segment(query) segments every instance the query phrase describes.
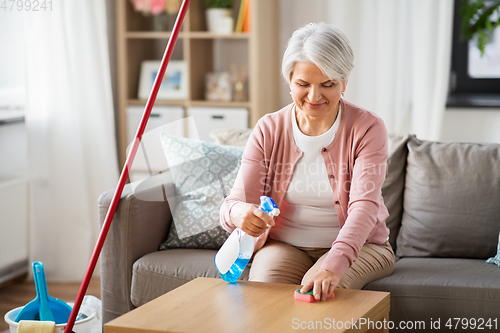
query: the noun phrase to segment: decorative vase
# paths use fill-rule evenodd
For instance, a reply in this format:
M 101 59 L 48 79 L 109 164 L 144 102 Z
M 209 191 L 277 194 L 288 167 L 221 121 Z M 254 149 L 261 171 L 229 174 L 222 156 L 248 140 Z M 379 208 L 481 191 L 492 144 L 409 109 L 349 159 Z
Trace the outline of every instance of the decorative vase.
M 229 9 L 211 8 L 206 10 L 207 31 L 219 34 L 228 34 L 232 33 L 233 29 L 233 19 L 231 15 L 232 11 Z
M 158 15 L 153 15 L 152 19 L 153 25 L 152 27 L 153 31 L 161 32 L 162 31 L 167 31 L 168 29 L 168 19 L 167 14 L 163 12 L 164 13 L 156 14 Z

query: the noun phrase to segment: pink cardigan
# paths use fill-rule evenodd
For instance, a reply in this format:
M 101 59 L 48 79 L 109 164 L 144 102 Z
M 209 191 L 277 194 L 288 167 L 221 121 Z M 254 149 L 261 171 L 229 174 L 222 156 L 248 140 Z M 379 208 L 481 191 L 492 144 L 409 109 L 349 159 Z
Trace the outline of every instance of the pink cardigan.
M 330 145 L 323 148 L 321 154 L 324 158 L 334 196 L 334 202 L 341 230 L 320 269 L 328 269 L 341 277 L 358 257 L 361 248 L 366 242 L 380 244 L 387 240 L 389 231 L 384 221 L 389 215 L 383 201 L 381 190 L 386 174 L 386 161 L 388 156 L 387 133 L 384 123 L 379 117 L 341 98 L 342 112 L 338 131 Z M 240 201 L 259 205 L 259 196 L 264 195 L 272 197 L 280 208 L 290 183 L 295 166 L 303 154 L 296 145 L 293 136 L 291 122 L 291 111 L 293 103 L 278 111 L 264 116 L 258 121 L 244 150 L 241 166 L 233 188 L 221 207 L 221 226 L 230 233 L 235 227 L 229 216 L 232 206 Z M 256 251 L 263 246 L 269 234 L 269 229 L 257 239 Z

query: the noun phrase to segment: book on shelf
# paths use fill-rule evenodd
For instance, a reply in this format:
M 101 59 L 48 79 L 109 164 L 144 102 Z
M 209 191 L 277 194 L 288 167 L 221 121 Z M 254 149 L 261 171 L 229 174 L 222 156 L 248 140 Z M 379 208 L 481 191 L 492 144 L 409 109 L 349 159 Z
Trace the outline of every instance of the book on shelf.
M 245 15 L 243 23 L 243 32 L 250 32 L 250 26 L 251 4 L 250 6 L 251 0 L 246 0 L 245 13 Z
M 245 20 L 247 18 L 247 14 L 249 10 L 249 4 L 250 0 L 241 0 L 238 16 L 236 25 L 235 30 L 235 32 L 244 32 Z

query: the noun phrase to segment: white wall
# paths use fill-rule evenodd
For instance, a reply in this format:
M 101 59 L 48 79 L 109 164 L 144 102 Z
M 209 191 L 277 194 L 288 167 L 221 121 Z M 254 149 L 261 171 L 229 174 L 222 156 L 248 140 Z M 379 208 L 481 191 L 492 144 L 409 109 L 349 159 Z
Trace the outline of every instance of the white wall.
M 484 142 L 493 142 L 500 143 L 500 108 L 495 108 L 485 109 L 481 108 L 469 109 L 450 109 L 446 110 L 443 122 L 440 140 L 447 141 Z M 328 0 L 280 0 L 281 12 L 280 43 L 282 55 L 288 40 L 296 29 L 310 22 L 328 21 L 327 14 L 327 8 Z M 281 91 L 281 105 L 285 105 L 291 102 L 288 87 L 283 80 Z M 355 21 L 360 18 L 356 16 L 351 18 L 346 18 L 346 21 Z M 355 57 L 369 56 L 370 55 L 356 54 Z M 354 44 L 358 41 L 350 40 Z
M 24 88 L 25 83 L 24 50 L 23 38 L 21 38 L 23 30 L 23 17 L 22 13 L 16 11 L 13 13 L 0 8 L 0 44 L 2 47 L 0 54 L 0 112 L 4 109 L 24 109 L 24 97 L 25 93 Z
M 500 143 L 500 108 L 483 108 L 469 109 L 449 108 L 445 113 L 443 121 L 441 139 L 445 141 L 483 142 L 491 142 Z
M 24 122 L 18 122 L 14 123 L 0 124 L 0 182 L 5 179 L 9 179 L 15 177 L 24 176 L 28 173 L 27 151 L 27 136 L 26 127 Z

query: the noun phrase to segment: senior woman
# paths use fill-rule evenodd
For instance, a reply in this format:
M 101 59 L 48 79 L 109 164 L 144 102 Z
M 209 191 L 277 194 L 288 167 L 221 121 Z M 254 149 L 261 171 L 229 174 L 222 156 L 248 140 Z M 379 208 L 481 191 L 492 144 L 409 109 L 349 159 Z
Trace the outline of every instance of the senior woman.
M 380 192 L 385 176 L 388 152 L 386 127 L 379 117 L 343 99 L 354 57 L 348 40 L 341 31 L 324 23 L 316 24 L 311 23 L 295 31 L 288 43 L 282 62 L 282 74 L 289 85 L 293 103 L 276 112 L 266 115 L 259 120 L 250 137 L 244 152 L 240 169 L 233 188 L 221 207 L 221 224 L 228 232 L 238 227 L 250 235 L 258 238 L 249 277 L 253 281 L 302 284 L 301 293 L 312 290 L 316 300 L 325 300 L 337 287 L 360 289 L 368 282 L 390 275 L 393 269 L 395 258 L 388 240 L 389 231 L 385 224 L 388 212 Z M 257 208 L 261 194 L 272 197 L 282 211 L 275 221 Z

